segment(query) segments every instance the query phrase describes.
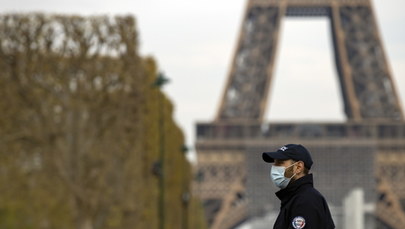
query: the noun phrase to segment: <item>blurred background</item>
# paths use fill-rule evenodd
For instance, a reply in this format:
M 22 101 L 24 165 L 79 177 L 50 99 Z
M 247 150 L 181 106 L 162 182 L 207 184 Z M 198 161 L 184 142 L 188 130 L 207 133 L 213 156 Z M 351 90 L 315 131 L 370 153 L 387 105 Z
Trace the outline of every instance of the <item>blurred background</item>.
M 161 0 L 139 1 L 82 1 L 76 0 L 67 2 L 57 1 L 18 1 L 4 0 L 1 12 L 42 12 L 85 15 L 104 14 L 112 15 L 121 14 L 133 14 L 136 18 L 136 24 L 139 31 L 140 54 L 144 56 L 152 56 L 158 61 L 160 70 L 166 73 L 171 80 L 170 86 L 163 89 L 175 103 L 175 119 L 185 132 L 188 145 L 192 148 L 194 140 L 194 125 L 196 121 L 209 121 L 215 117 L 228 74 L 247 1 L 243 0 L 205 1 L 191 1 L 181 0 L 165 1 Z M 274 77 L 266 119 L 271 120 L 345 120 L 334 60 L 329 21 L 326 17 L 309 18 L 288 18 L 284 19 Z M 404 32 L 400 29 L 404 26 L 405 17 L 400 10 L 404 3 L 393 0 L 373 0 L 374 8 L 380 33 L 394 80 L 403 105 L 405 98 Z M 294 79 L 306 85 L 298 90 L 292 88 L 298 95 L 281 90 L 287 86 L 296 88 L 298 84 L 288 84 Z M 285 104 L 293 104 L 302 108 L 299 115 L 286 109 Z M 317 104 L 321 92 L 324 99 L 322 107 Z M 306 67 L 299 66 L 302 62 Z M 292 64 L 298 67 L 291 68 Z
M 218 112 L 234 56 L 246 6 L 247 0 L 200 1 L 172 0 L 99 1 L 89 0 L 57 1 L 3 0 L 1 10 L 2 76 L 3 113 L 1 117 L 2 161 L 2 199 L 0 228 L 207 228 L 207 203 L 193 195 L 191 184 L 199 175 L 196 144 L 196 122 L 211 122 Z M 308 122 L 342 123 L 347 121 L 336 68 L 330 22 L 327 17 L 288 17 L 282 21 L 272 81 L 264 119 L 273 123 Z M 401 106 L 405 107 L 405 34 L 403 30 L 405 17 L 401 10 L 405 3 L 392 0 L 374 0 L 373 5 L 378 31 Z M 241 151 L 253 153 L 286 143 L 277 140 L 268 145 L 258 145 L 256 149 L 246 148 Z M 315 154 L 325 149 L 313 147 Z M 341 152 L 335 147 L 331 147 L 330 152 Z M 362 166 L 374 166 L 373 160 Z M 366 143 L 358 149 L 369 149 Z

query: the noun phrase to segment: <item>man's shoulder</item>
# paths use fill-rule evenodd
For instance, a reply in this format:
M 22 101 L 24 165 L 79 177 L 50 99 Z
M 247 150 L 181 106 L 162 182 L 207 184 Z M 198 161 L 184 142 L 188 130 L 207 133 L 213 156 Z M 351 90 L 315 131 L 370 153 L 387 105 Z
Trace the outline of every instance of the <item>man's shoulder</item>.
M 296 200 L 297 202 L 308 203 L 312 203 L 312 204 L 325 201 L 323 196 L 318 190 L 313 187 L 307 187 L 299 192 L 296 196 Z

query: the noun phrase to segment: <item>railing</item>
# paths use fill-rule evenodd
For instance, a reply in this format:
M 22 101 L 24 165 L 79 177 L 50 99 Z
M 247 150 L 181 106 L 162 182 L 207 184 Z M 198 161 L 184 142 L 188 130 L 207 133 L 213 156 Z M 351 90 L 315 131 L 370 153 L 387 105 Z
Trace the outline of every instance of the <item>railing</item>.
M 405 142 L 405 122 L 380 122 L 374 123 L 355 122 L 351 123 L 268 123 L 264 124 L 256 123 L 247 123 L 243 124 L 229 123 L 201 123 L 197 124 L 197 140 L 220 139 L 264 139 L 271 138 L 273 139 L 287 137 L 294 138 L 292 137 L 312 139 L 310 138 L 329 139 L 340 139 L 344 138 L 361 139 L 404 139 Z
M 332 0 L 251 0 L 253 4 L 278 4 L 284 2 L 285 2 L 289 5 L 330 5 L 334 2 L 341 4 L 363 4 L 367 3 L 367 4 L 371 1 L 369 0 L 340 0 L 336 1 Z

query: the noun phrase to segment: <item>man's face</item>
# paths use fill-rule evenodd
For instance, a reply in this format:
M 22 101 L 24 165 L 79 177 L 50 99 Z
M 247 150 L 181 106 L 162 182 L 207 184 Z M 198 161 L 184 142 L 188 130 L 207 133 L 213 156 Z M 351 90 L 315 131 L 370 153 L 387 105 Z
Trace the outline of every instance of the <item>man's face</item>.
M 282 166 L 286 168 L 284 175 L 285 177 L 290 178 L 294 175 L 294 166 L 290 166 L 296 162 L 290 159 L 286 160 L 281 160 L 275 159 L 274 164 L 272 165 L 277 166 Z

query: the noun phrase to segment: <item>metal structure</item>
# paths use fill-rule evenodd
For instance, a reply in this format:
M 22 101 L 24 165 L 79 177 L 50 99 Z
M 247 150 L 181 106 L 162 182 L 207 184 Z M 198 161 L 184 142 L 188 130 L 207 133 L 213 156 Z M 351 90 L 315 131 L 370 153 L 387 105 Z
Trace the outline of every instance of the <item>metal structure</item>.
M 232 228 L 251 217 L 258 216 L 269 210 L 278 208 L 278 203 L 269 195 L 273 195 L 267 176 L 268 168 L 264 167 L 259 154 L 265 149 L 274 149 L 286 143 L 299 142 L 309 147 L 318 166 L 313 169 L 320 181 L 317 186 L 336 207 L 341 206 L 344 197 L 354 185 L 366 189 L 366 201 L 376 203 L 376 210 L 374 214 L 376 228 L 397 228 L 405 223 L 405 186 L 402 181 L 405 173 L 405 125 L 403 113 L 384 52 L 370 0 L 249 0 L 247 6 L 237 46 L 220 107 L 214 122 L 197 124 L 197 141 L 196 146 L 198 158 L 197 177 L 193 191 L 204 200 L 209 225 L 213 229 L 223 229 Z M 342 93 L 347 123 L 262 123 L 272 78 L 281 24 L 283 16 L 303 17 L 312 16 L 321 16 L 330 18 L 336 65 Z M 351 171 L 350 167 L 359 167 L 360 169 Z

